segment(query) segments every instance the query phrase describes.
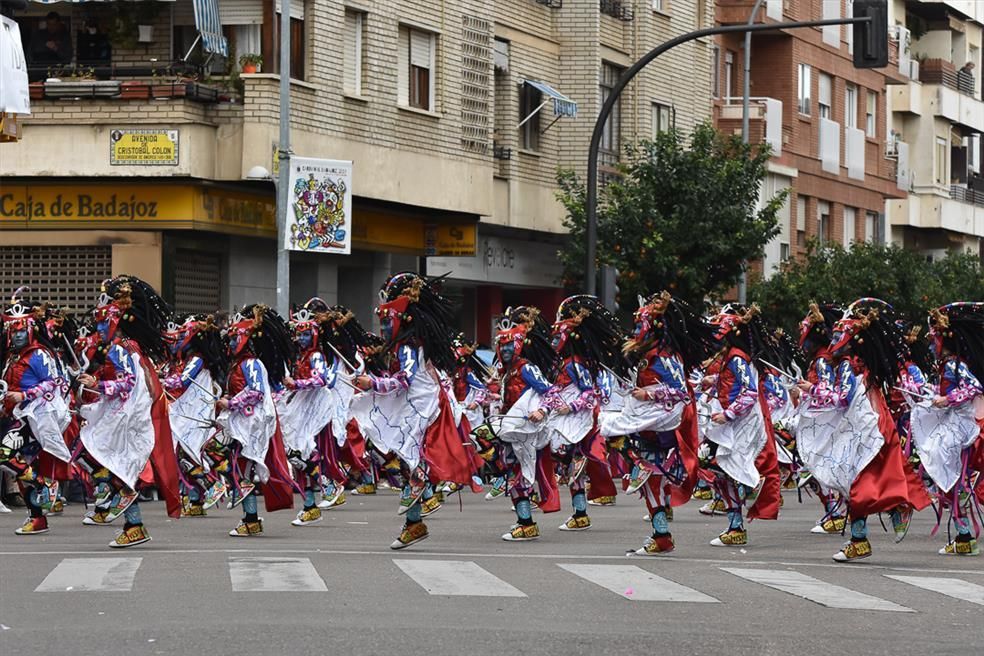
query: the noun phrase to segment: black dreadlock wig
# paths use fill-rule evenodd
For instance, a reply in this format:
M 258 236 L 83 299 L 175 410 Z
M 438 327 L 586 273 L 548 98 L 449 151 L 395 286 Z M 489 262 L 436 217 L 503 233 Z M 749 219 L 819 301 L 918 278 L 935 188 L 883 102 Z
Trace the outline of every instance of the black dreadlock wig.
M 527 327 L 520 356 L 538 368 L 543 376 L 549 381 L 554 381 L 560 361 L 558 355 L 552 346 L 551 327 L 544 318 L 538 308 L 527 306 L 507 309 L 505 322 L 510 326 L 523 325 Z
M 811 302 L 809 312 L 800 324 L 800 346 L 807 357 L 813 357 L 820 348 L 830 344 L 833 334 L 833 328 L 836 322 L 844 316 L 844 308 L 836 304 Z
M 476 355 L 478 344 L 467 339 L 462 331 L 454 336 L 452 343 L 453 355 L 455 358 L 455 376 L 457 377 L 461 369 L 466 368 L 471 369 L 481 379 L 488 377 L 488 368 L 478 355 Z
M 909 360 L 919 368 L 925 375 L 931 375 L 935 367 L 935 358 L 932 353 L 921 325 L 911 323 L 904 319 L 896 322 L 898 327 L 903 333 L 909 352 Z
M 253 320 L 255 327 L 247 346 L 264 365 L 267 370 L 269 382 L 276 387 L 281 384 L 296 356 L 296 348 L 291 336 L 289 327 L 282 317 L 273 309 L 261 304 L 254 304 L 244 307 L 237 315 L 242 320 Z M 234 318 L 233 325 L 241 323 Z
M 718 350 L 718 345 L 713 335 L 713 329 L 695 309 L 680 298 L 673 297 L 665 291 L 640 300 L 640 307 L 636 314 L 636 323 L 650 326 L 647 334 L 627 341 L 622 349 L 631 360 L 636 356 L 640 356 L 655 346 L 662 346 L 679 355 L 684 364 L 685 370 L 689 372 L 700 367 L 705 360 Z
M 168 353 L 163 336 L 172 314 L 171 308 L 149 284 L 134 276 L 120 275 L 104 282 L 102 288 L 103 300 L 117 302 L 123 311 L 117 329 L 125 336 L 139 345 L 142 352 L 157 363 L 165 361 Z
M 932 311 L 930 320 L 934 331 L 942 337 L 942 346 L 951 353 L 963 360 L 977 379 L 984 384 L 984 302 L 957 302 Z
M 423 348 L 425 357 L 437 368 L 449 374 L 453 373 L 455 360 L 452 349 L 453 325 L 455 317 L 452 302 L 441 294 L 430 281 L 413 272 L 404 272 L 393 275 L 380 289 L 381 304 L 378 311 L 382 320 L 393 320 L 394 330 L 388 350 L 399 343 L 412 340 Z
M 557 334 L 558 327 L 565 326 L 569 333 L 563 347 L 562 356 L 568 354 L 580 357 L 593 376 L 597 376 L 601 368 L 606 367 L 625 379 L 629 375 L 627 362 L 622 353 L 622 346 L 625 336 L 614 314 L 603 305 L 598 298 L 588 295 L 575 295 L 564 300 L 558 310 L 554 333 Z
M 214 321 L 213 315 L 198 315 L 190 314 L 179 316 L 176 322 L 181 326 L 189 321 L 202 322 L 206 325 L 194 335 L 189 344 L 191 350 L 201 357 L 213 380 L 221 384 L 225 381 L 228 371 L 228 362 L 227 351 L 223 343 L 221 333 Z
M 802 370 L 805 362 L 805 356 L 799 347 L 789 334 L 783 328 L 776 328 L 770 336 L 769 347 L 773 357 L 763 356 L 770 362 L 782 368 L 787 373 L 792 373 L 797 369 Z
M 835 332 L 843 329 L 851 334 L 848 344 L 851 354 L 863 363 L 868 373 L 867 380 L 868 386 L 877 388 L 887 395 L 890 391 L 890 387 L 896 383 L 906 361 L 910 359 L 910 352 L 903 332 L 897 323 L 897 316 L 892 306 L 882 300 L 865 298 L 854 302 L 848 307 L 843 320 L 835 326 Z
M 731 330 L 727 331 L 722 341 L 725 345 L 739 349 L 746 353 L 760 374 L 765 373 L 767 366 L 760 360 L 764 359 L 774 363 L 779 358 L 774 340 L 775 327 L 769 325 L 763 317 L 758 305 L 745 306 L 741 304 L 729 304 L 722 309 L 721 315 L 734 315 L 739 317 L 738 323 Z
M 366 330 L 361 324 L 350 309 L 341 305 L 326 307 L 324 320 L 321 324 L 320 339 L 322 350 L 327 356 L 336 357 L 329 344 L 336 349 L 353 365 L 357 365 L 357 353 L 365 360 L 367 372 L 379 376 L 387 370 L 383 350 L 385 345 L 381 337 Z

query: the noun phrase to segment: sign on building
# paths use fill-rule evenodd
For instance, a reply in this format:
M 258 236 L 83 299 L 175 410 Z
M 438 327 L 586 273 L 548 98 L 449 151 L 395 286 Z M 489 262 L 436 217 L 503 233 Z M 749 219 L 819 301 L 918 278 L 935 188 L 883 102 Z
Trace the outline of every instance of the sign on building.
M 0 16 L 0 112 L 18 114 L 30 114 L 30 108 L 27 66 L 21 40 L 19 26 L 14 20 L 6 16 Z
M 179 162 L 179 129 L 115 129 L 110 132 L 110 164 L 116 166 L 177 166 Z
M 295 157 L 290 157 L 289 162 L 290 169 L 287 218 L 285 222 L 285 241 L 287 249 L 300 251 L 341 254 L 351 254 L 352 178 L 352 162 Z

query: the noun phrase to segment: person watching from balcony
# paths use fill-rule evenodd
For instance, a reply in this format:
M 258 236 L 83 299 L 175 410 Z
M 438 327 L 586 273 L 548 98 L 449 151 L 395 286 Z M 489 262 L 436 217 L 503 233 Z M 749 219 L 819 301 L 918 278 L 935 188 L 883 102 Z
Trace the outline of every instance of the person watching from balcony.
M 70 63 L 72 59 L 72 47 L 71 38 L 68 28 L 57 12 L 52 11 L 48 13 L 42 27 L 38 29 L 32 40 L 32 58 L 33 62 L 54 63 Z
M 958 91 L 966 94 L 973 95 L 975 90 L 975 79 L 973 71 L 975 67 L 974 62 L 967 62 L 961 67 L 957 73 L 957 83 Z
M 112 49 L 107 35 L 100 31 L 99 23 L 86 21 L 83 31 L 78 32 L 76 39 L 77 47 L 77 62 L 82 65 L 107 63 L 111 62 Z

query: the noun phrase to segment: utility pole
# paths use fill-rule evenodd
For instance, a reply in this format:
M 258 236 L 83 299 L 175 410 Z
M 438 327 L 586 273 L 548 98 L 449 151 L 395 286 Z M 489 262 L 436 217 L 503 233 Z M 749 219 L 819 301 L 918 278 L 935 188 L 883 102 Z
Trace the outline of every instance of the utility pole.
M 290 291 L 290 258 L 286 242 L 286 228 L 288 221 L 289 201 L 290 153 L 290 0 L 281 0 L 279 58 L 280 92 L 280 105 L 279 109 L 280 129 L 277 157 L 279 166 L 279 173 L 276 187 L 277 199 L 276 207 L 277 245 L 276 270 L 276 310 L 285 320 L 289 315 Z
M 772 31 L 847 24 L 862 25 L 866 34 L 877 32 L 874 36 L 865 36 L 865 43 L 879 44 L 863 53 L 864 58 L 872 60 L 867 67 L 883 67 L 881 60 L 882 54 L 887 60 L 887 38 L 881 40 L 882 32 L 887 33 L 887 13 L 872 14 L 866 5 L 872 5 L 884 12 L 887 0 L 857 0 L 854 6 L 855 16 L 837 19 L 777 23 L 756 25 L 750 24 L 712 27 L 686 33 L 661 44 L 642 57 L 622 74 L 603 105 L 596 120 L 589 147 L 586 198 L 586 235 L 585 292 L 594 295 L 597 291 L 596 271 L 598 153 L 604 126 L 622 92 L 629 82 L 646 66 L 663 53 L 679 45 L 699 38 L 721 34 Z M 855 67 L 861 53 L 856 50 Z M 873 15 L 879 16 L 878 23 L 873 19 Z M 885 51 L 881 54 L 881 45 Z

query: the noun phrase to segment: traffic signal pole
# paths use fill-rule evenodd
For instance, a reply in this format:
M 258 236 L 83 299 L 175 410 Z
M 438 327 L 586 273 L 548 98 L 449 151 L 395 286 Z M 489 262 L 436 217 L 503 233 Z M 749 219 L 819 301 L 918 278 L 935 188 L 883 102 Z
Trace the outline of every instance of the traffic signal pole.
M 681 44 L 703 37 L 723 34 L 760 32 L 851 24 L 872 24 L 873 18 L 869 15 L 843 18 L 811 21 L 803 21 L 750 25 L 746 24 L 711 27 L 686 33 L 659 45 L 637 61 L 621 75 L 602 107 L 596 120 L 590 143 L 588 157 L 586 201 L 586 249 L 585 292 L 594 296 L 597 292 L 597 271 L 596 264 L 597 242 L 597 203 L 598 155 L 604 126 L 625 87 L 638 73 L 660 55 Z

